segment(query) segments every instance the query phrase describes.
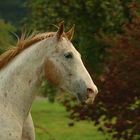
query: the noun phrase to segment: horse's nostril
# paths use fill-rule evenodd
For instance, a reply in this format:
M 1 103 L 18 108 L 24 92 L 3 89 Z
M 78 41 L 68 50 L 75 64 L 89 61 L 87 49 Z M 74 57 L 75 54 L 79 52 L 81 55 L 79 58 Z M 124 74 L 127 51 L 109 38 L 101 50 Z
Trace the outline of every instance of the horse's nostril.
M 87 92 L 89 93 L 93 93 L 95 91 L 91 88 L 87 88 Z
M 86 103 L 91 104 L 92 104 L 96 95 L 94 93 L 94 89 L 92 88 L 87 88 L 87 98 Z
M 92 93 L 97 94 L 98 92 L 98 90 L 96 86 L 93 88 L 87 88 L 87 93 L 90 94 L 94 94 Z
M 95 98 L 97 93 L 98 93 L 98 91 L 96 87 L 92 87 L 94 88 L 87 88 L 87 98 L 86 103 L 91 104 L 92 104 Z

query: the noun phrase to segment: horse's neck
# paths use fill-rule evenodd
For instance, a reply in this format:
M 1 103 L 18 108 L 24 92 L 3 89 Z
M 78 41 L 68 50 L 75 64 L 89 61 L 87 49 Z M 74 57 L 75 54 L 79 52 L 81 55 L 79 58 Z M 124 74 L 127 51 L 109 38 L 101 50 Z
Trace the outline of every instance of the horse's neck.
M 0 92 L 1 90 L 0 97 L 0 105 L 4 105 L 5 108 L 11 108 L 17 116 L 23 119 L 26 117 L 29 111 L 36 92 L 40 83 L 42 80 L 44 74 L 43 73 L 43 55 L 45 55 L 45 51 L 43 51 L 43 47 L 41 50 L 40 47 L 41 43 L 37 43 L 35 46 L 29 47 L 29 48 L 25 50 L 20 54 L 13 60 L 4 68 L 0 71 Z

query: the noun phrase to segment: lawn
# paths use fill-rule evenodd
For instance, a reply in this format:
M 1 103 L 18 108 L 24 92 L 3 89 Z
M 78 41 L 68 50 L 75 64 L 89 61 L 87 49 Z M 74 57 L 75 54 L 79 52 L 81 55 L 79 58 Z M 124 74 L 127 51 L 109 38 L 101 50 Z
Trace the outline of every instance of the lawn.
M 40 100 L 34 102 L 32 108 L 32 112 L 33 120 L 35 125 L 36 131 L 36 140 L 106 140 L 106 139 L 108 136 L 103 135 L 102 133 L 98 132 L 96 127 L 94 126 L 93 126 L 92 122 L 84 121 L 75 122 L 74 125 L 75 126 L 70 126 L 67 124 L 71 122 L 70 121 L 68 117 L 68 113 L 66 112 L 64 107 L 61 104 L 57 103 L 51 103 L 46 100 Z M 109 138 L 107 139 L 110 140 Z

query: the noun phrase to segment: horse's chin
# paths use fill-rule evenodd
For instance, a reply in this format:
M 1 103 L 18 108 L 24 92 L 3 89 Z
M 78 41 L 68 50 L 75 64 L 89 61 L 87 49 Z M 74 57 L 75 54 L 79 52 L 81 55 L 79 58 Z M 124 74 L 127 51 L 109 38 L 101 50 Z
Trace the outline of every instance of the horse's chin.
M 61 87 L 58 87 L 59 92 L 67 92 L 73 94 L 75 97 L 76 95 L 76 97 L 78 101 L 79 102 L 83 104 L 93 104 L 94 100 L 95 100 L 95 96 L 97 95 L 93 94 L 89 94 L 88 97 L 86 95 L 78 93 L 75 93 L 68 91 Z
M 87 98 L 79 93 L 76 93 L 77 100 L 81 103 L 85 103 L 86 99 Z
M 87 104 L 93 104 L 93 103 L 95 99 L 96 95 L 92 94 L 93 95 L 89 96 L 85 102 Z
M 93 103 L 95 99 L 95 95 L 93 94 L 87 97 L 86 96 L 82 96 L 82 95 L 78 93 L 76 94 L 77 96 L 76 95 L 77 99 L 80 103 L 93 104 Z

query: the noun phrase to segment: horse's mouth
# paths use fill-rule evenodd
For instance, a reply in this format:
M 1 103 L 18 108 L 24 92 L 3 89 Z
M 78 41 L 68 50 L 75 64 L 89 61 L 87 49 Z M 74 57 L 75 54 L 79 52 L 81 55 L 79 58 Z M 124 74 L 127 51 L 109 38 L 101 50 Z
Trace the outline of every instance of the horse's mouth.
M 88 94 L 88 96 L 85 102 L 88 104 L 93 104 L 94 100 L 95 100 L 96 94 L 92 93 Z
M 77 97 L 78 101 L 82 102 L 80 103 L 93 104 L 94 100 L 96 95 L 94 94 L 88 94 L 87 96 L 83 96 L 79 93 L 77 93 Z
M 86 98 L 86 97 L 83 96 L 79 93 L 77 93 L 77 97 L 78 101 L 82 102 L 81 103 L 85 102 Z

